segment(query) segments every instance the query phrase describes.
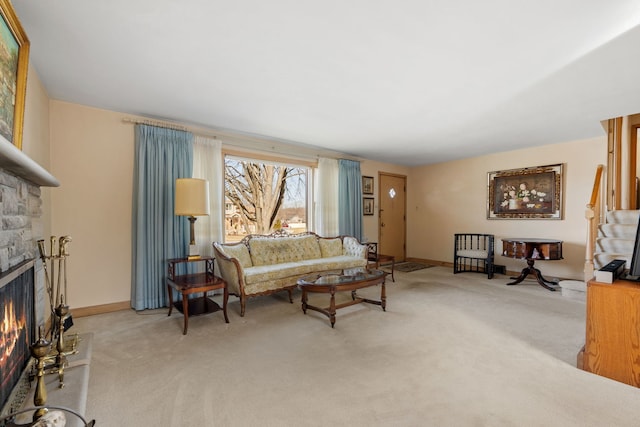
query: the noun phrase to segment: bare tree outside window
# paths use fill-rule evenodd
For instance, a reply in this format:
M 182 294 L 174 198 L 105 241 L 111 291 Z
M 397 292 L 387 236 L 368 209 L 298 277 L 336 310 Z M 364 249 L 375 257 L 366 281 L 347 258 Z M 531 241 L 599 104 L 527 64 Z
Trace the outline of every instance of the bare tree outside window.
M 236 241 L 250 233 L 267 234 L 279 229 L 285 228 L 292 232 L 306 231 L 306 203 L 308 168 L 304 167 L 265 163 L 258 160 L 252 161 L 239 159 L 228 156 L 225 159 L 225 241 Z

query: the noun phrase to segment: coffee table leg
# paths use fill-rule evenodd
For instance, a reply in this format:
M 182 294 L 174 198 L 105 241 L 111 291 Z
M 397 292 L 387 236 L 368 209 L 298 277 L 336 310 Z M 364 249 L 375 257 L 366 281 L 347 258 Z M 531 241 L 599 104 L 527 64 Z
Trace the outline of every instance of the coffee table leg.
M 336 320 L 336 316 L 335 295 L 335 289 L 332 288 L 330 293 L 331 297 L 330 300 L 329 315 L 332 328 L 334 327 Z
M 384 312 L 385 310 L 386 312 L 386 294 L 385 281 L 383 281 L 381 285 L 381 306 Z

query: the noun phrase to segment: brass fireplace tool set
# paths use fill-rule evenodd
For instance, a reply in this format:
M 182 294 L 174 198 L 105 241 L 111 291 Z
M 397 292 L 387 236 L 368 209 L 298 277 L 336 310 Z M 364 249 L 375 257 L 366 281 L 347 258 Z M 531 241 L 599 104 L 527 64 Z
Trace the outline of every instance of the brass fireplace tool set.
M 65 304 L 65 298 L 68 294 L 66 260 L 69 255 L 67 246 L 72 240 L 70 236 L 62 236 L 56 241 L 56 236 L 50 236 L 50 252 L 47 256 L 44 240 L 37 240 L 38 249 L 43 265 L 45 284 L 51 310 L 51 319 L 50 340 L 47 340 L 43 325 L 39 329 L 39 339 L 31 347 L 32 356 L 37 360 L 36 367 L 36 386 L 34 398 L 34 404 L 40 408 L 34 415 L 34 420 L 38 419 L 48 411 L 43 407 L 46 403 L 47 395 L 44 379 L 44 375 L 54 373 L 58 375 L 60 389 L 64 387 L 64 370 L 67 365 L 67 355 L 77 353 L 77 334 L 69 343 L 65 343 L 64 331 L 72 326 L 72 322 L 69 306 Z M 55 342 L 55 350 L 52 351 L 52 342 Z M 56 263 L 57 265 L 57 278 L 56 275 Z
M 79 339 L 78 333 L 65 340 L 64 332 L 70 328 L 73 324 L 70 311 L 65 299 L 68 295 L 66 260 L 69 255 L 67 246 L 72 240 L 70 236 L 62 236 L 57 241 L 55 236 L 51 236 L 49 254 L 47 255 L 44 240 L 38 240 L 37 244 L 44 271 L 45 285 L 51 310 L 51 324 L 50 335 L 45 332 L 45 326 L 38 326 L 38 340 L 30 346 L 31 355 L 35 361 L 30 380 L 35 377 L 36 383 L 33 401 L 34 407 L 24 408 L 0 418 L 0 426 L 15 427 L 38 427 L 66 425 L 66 412 L 78 418 L 85 427 L 95 427 L 95 420 L 88 421 L 79 413 L 69 408 L 58 406 L 47 405 L 47 392 L 45 382 L 45 374 L 58 374 L 59 388 L 64 388 L 64 370 L 68 365 L 67 356 L 78 353 L 77 347 Z M 32 418 L 33 422 L 29 424 L 15 424 L 16 416 L 26 415 L 33 411 Z

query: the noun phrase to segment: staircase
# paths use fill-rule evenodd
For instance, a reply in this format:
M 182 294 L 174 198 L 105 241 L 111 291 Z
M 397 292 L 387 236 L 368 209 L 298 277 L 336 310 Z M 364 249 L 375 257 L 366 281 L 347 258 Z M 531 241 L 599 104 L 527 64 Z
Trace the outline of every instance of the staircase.
M 593 255 L 593 270 L 596 270 L 607 264 L 614 259 L 624 259 L 626 262 L 626 268 L 629 269 L 632 257 L 638 223 L 640 216 L 640 210 L 616 210 L 605 213 L 606 222 L 598 224 Z M 560 281 L 560 286 L 564 297 L 585 301 L 586 299 L 586 283 L 583 281 L 569 280 Z
M 594 268 L 598 269 L 615 259 L 625 259 L 627 270 L 630 266 L 640 214 L 639 210 L 615 210 L 606 213 L 606 223 L 599 224 L 594 255 Z

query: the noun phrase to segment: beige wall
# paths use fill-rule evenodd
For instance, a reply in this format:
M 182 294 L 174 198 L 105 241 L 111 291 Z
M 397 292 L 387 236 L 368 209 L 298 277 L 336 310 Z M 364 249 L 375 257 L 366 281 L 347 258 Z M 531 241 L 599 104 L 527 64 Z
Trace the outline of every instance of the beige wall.
M 543 261 L 536 263 L 544 275 L 581 280 L 585 254 L 586 224 L 584 217 L 585 206 L 591 193 L 596 166 L 600 164 L 606 164 L 606 140 L 604 134 L 602 138 L 556 144 L 415 168 L 410 171 L 410 183 L 408 191 L 408 229 L 407 253 L 409 257 L 453 262 L 453 237 L 455 233 L 474 232 L 496 234 L 496 254 L 502 253 L 501 237 L 524 237 L 560 239 L 564 241 L 563 247 L 564 261 Z M 564 220 L 486 220 L 487 190 L 487 174 L 491 171 L 537 166 L 564 163 Z M 496 263 L 507 266 L 508 270 L 519 271 L 525 266 L 525 262 L 496 255 Z
M 134 126 L 122 122 L 123 114 L 52 100 L 50 112 L 51 146 L 51 171 L 62 184 L 54 193 L 52 200 L 52 230 L 57 236 L 70 235 L 73 239 L 69 247 L 68 271 L 69 305 L 76 308 L 106 304 L 130 300 L 131 268 L 131 221 Z
M 123 122 L 123 118 L 132 116 L 59 101 L 51 101 L 50 121 L 52 150 L 50 171 L 61 181 L 61 187 L 55 190 L 53 201 L 53 233 L 60 235 L 67 234 L 73 238 L 70 248 L 71 255 L 68 262 L 69 304 L 73 307 L 87 307 L 130 300 L 131 272 L 131 217 L 132 179 L 134 148 L 134 125 Z M 364 174 L 377 177 L 379 171 L 407 175 L 408 168 L 372 161 L 364 161 L 361 166 Z M 366 218 L 365 233 L 370 236 L 377 236 L 377 216 Z
M 603 138 L 559 144 L 415 168 L 365 160 L 360 164 L 363 175 L 373 176 L 377 212 L 379 172 L 407 175 L 407 257 L 452 262 L 453 234 L 457 232 L 487 232 L 496 234 L 498 253 L 501 249 L 500 237 L 537 237 L 564 239 L 564 261 L 540 262 L 544 274 L 580 279 L 584 260 L 585 225 L 584 208 L 591 189 L 596 164 L 606 162 L 606 142 Z M 47 102 L 46 93 L 37 80 L 30 75 L 26 116 L 24 150 L 60 180 L 62 187 L 46 190 L 51 192 L 51 230 L 44 235 L 72 235 L 68 265 L 69 305 L 77 308 L 128 301 L 130 297 L 131 275 L 131 205 L 134 144 L 133 126 L 121 120 L 128 115 L 57 101 Z M 556 163 L 565 163 L 564 220 L 486 220 L 487 172 L 492 171 Z M 378 216 L 364 217 L 364 235 L 370 240 L 377 240 Z M 513 270 L 520 270 L 525 262 L 497 256 L 497 262 Z M 50 129 L 40 124 L 48 120 Z

